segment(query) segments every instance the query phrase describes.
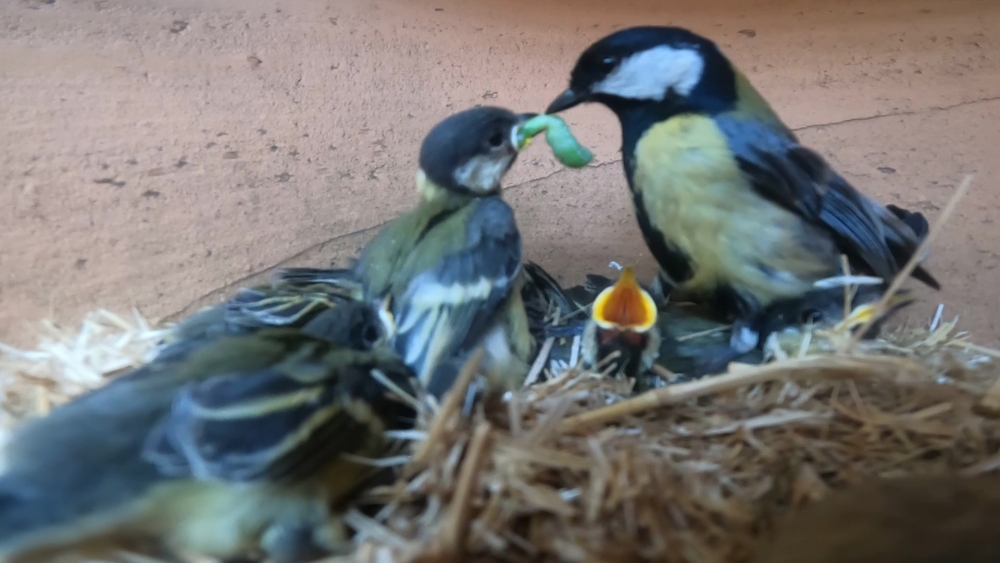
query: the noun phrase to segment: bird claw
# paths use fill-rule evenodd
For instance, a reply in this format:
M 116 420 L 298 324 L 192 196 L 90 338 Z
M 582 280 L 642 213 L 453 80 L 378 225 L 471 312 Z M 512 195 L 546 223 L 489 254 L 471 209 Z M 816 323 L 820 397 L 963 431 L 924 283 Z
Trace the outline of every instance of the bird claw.
M 475 381 L 470 384 L 463 400 L 461 412 L 464 417 L 468 417 L 471 416 L 474 406 L 480 390 L 480 385 Z
M 730 340 L 730 346 L 735 353 L 739 355 L 751 351 L 759 345 L 760 341 L 760 336 L 759 332 L 751 328 L 747 322 L 743 321 L 738 321 L 733 324 Z
M 657 273 L 650 284 L 648 292 L 652 298 L 658 309 L 662 310 L 668 303 L 670 291 L 670 287 L 668 283 L 663 280 L 661 273 Z

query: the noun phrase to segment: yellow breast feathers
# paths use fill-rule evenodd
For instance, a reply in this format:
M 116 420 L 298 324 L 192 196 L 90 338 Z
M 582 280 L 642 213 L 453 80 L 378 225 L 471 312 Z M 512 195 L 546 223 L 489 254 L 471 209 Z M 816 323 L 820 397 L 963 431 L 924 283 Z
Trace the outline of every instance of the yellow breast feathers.
M 813 280 L 832 273 L 826 256 L 818 256 L 803 242 L 805 237 L 823 236 L 794 214 L 758 196 L 743 175 L 729 148 L 726 138 L 710 117 L 692 114 L 677 116 L 653 126 L 640 138 L 635 150 L 633 186 L 641 194 L 650 221 L 668 243 L 685 253 L 692 263 L 693 277 L 679 285 L 678 290 L 695 292 L 710 291 L 721 285 L 735 286 L 766 304 L 780 297 L 798 294 L 807 289 Z

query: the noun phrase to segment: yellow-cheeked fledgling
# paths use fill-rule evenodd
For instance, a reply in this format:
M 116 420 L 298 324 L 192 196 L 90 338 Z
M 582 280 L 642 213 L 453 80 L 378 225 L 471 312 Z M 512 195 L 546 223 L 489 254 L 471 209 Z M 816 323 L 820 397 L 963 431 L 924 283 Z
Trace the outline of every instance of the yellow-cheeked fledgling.
M 520 382 L 527 372 L 533 344 L 520 291 L 522 280 L 521 239 L 512 209 L 501 197 L 501 181 L 518 156 L 517 128 L 535 114 L 519 115 L 497 107 L 479 107 L 454 114 L 437 124 L 427 135 L 420 150 L 417 184 L 420 199 L 415 209 L 400 216 L 381 231 L 363 251 L 354 269 L 370 300 L 388 298 L 395 325 L 391 346 L 415 372 L 431 394 L 440 397 L 450 388 L 464 359 L 481 343 L 485 349 L 484 372 L 510 386 Z
M 187 553 L 229 560 L 262 557 L 287 563 L 305 560 L 346 547 L 337 509 L 372 474 L 372 467 L 358 459 L 383 456 L 394 444 L 385 431 L 410 426 L 415 412 L 399 395 L 414 393 L 414 373 L 389 350 L 356 350 L 288 328 L 265 328 L 247 335 L 221 336 L 176 360 L 154 362 L 142 368 L 142 377 L 122 376 L 18 428 L 4 452 L 5 468 L 0 477 L 0 559 L 11 563 L 108 558 L 114 550 L 149 544 L 166 554 Z M 361 303 L 336 308 L 342 314 Z
M 758 343 L 762 311 L 776 302 L 799 297 L 812 289 L 816 281 L 840 274 L 842 254 L 847 256 L 854 271 L 891 281 L 917 249 L 923 235 L 915 231 L 927 221 L 919 214 L 884 206 L 857 191 L 817 153 L 803 146 L 768 104 L 711 40 L 677 27 L 638 27 L 618 31 L 592 44 L 580 56 L 571 73 L 569 88 L 552 102 L 546 113 L 560 112 L 586 102 L 602 103 L 616 114 L 621 124 L 623 163 L 640 229 L 675 298 L 710 301 L 735 321 L 731 344 L 738 353 L 750 350 Z M 920 266 L 912 275 L 933 288 L 939 284 Z

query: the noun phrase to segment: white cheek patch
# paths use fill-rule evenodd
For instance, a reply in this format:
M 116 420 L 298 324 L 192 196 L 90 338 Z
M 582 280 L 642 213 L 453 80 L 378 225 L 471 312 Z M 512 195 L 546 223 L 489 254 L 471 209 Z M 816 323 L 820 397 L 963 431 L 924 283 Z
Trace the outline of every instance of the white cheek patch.
M 682 96 L 688 96 L 701 79 L 704 69 L 704 60 L 701 54 L 692 47 L 686 48 L 676 48 L 668 46 L 660 46 L 640 52 L 625 59 L 603 80 L 592 87 L 591 92 L 605 94 L 628 99 L 640 99 L 662 101 L 671 90 Z
M 760 334 L 746 326 L 734 326 L 731 333 L 730 346 L 736 351 L 742 353 L 747 352 L 758 346 Z
M 456 183 L 473 191 L 485 193 L 493 191 L 499 188 L 502 178 L 510 165 L 513 156 L 504 157 L 476 156 L 455 170 L 454 177 Z

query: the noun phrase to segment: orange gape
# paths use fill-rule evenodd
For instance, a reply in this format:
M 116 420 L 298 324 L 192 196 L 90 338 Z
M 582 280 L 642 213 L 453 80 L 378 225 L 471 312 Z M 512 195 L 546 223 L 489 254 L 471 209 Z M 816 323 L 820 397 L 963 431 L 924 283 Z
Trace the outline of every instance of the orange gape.
M 617 282 L 613 286 L 602 291 L 594 303 L 594 320 L 604 328 L 618 327 L 642 331 L 648 330 L 655 323 L 656 315 L 656 308 L 652 299 L 645 290 L 640 287 L 631 268 L 624 268 Z

